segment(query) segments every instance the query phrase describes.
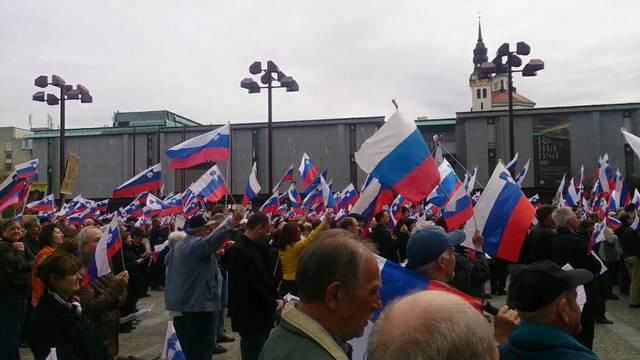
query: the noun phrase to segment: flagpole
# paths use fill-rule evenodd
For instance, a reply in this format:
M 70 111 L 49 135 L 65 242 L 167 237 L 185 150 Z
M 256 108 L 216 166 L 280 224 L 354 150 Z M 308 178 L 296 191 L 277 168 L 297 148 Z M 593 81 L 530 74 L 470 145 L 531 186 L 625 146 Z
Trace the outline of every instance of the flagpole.
M 449 154 L 460 167 L 468 173 L 469 172 L 448 150 L 441 142 L 440 146 L 445 150 L 447 154 Z M 483 188 L 487 187 L 486 186 L 479 182 L 476 176 L 475 182 L 481 186 Z
M 122 242 L 120 251 L 122 264 L 123 271 L 126 271 L 125 261 L 123 253 L 125 244 L 124 239 L 121 239 L 121 243 Z M 118 223 L 118 231 L 120 235 L 120 222 L 119 217 L 117 221 Z

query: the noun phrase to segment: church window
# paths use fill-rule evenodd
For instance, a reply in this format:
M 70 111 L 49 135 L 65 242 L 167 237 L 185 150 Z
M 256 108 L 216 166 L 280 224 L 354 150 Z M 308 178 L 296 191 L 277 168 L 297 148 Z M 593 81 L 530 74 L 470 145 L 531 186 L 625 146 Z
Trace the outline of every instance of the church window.
M 479 89 L 477 89 L 477 97 L 478 99 L 481 98 L 481 90 Z
M 487 97 L 487 89 L 485 88 L 486 89 L 482 89 L 482 97 L 485 98 Z
M 483 102 L 480 103 L 481 106 L 481 110 L 483 110 Z

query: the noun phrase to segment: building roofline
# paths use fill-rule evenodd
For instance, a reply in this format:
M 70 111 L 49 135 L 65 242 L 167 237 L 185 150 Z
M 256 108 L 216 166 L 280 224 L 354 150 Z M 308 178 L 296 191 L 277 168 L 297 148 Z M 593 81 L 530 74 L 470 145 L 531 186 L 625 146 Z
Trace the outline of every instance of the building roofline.
M 640 102 L 632 102 L 628 103 L 597 104 L 591 105 L 582 105 L 564 106 L 548 107 L 525 109 L 514 109 L 514 113 L 519 115 L 555 113 L 562 112 L 579 112 L 602 111 L 625 110 L 633 110 L 640 109 Z M 478 111 L 456 112 L 457 118 L 491 117 L 506 115 L 507 111 L 508 110 L 491 111 Z

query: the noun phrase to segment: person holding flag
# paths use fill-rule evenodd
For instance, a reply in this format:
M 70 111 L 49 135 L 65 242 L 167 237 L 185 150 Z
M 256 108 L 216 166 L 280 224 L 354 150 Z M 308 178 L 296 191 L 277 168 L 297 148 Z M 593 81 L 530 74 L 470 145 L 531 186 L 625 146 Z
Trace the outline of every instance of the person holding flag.
M 126 270 L 115 276 L 109 269 L 108 273 L 93 279 L 85 279 L 82 287 L 78 290 L 77 294 L 85 314 L 90 319 L 100 328 L 104 345 L 111 356 L 117 356 L 119 349 L 119 323 L 120 315 L 119 308 L 125 303 L 127 285 L 130 277 Z M 90 226 L 82 229 L 77 236 L 83 266 L 88 269 L 92 260 L 96 258 L 96 250 L 103 234 L 100 229 L 94 226 Z M 122 258 L 112 258 L 112 262 L 121 262 Z

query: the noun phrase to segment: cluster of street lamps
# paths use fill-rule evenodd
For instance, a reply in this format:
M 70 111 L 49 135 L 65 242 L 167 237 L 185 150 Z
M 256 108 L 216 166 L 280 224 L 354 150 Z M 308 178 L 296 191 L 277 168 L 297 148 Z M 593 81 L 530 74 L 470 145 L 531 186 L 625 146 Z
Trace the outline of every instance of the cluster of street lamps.
M 34 82 L 36 87 L 45 88 L 50 85 L 60 89 L 60 97 L 50 93 L 47 94 L 43 91 L 39 91 L 34 94 L 32 98 L 34 101 L 43 102 L 53 106 L 60 104 L 60 139 L 59 162 L 59 174 L 60 180 L 59 187 L 61 187 L 64 179 L 65 155 L 65 100 L 80 100 L 81 103 L 92 103 L 93 99 L 87 88 L 81 84 L 77 84 L 75 88 L 71 85 L 67 85 L 64 79 L 57 75 L 51 75 L 51 83 L 46 75 L 41 75 L 36 78 Z M 63 195 L 59 192 L 59 198 L 63 200 Z
M 279 68 L 273 61 L 269 60 L 265 69 L 260 61 L 256 61 L 251 64 L 249 68 L 249 72 L 254 75 L 262 74 L 259 81 L 266 86 L 261 86 L 253 78 L 245 78 L 241 80 L 240 85 L 242 88 L 247 89 L 249 94 L 256 93 L 260 93 L 262 89 L 266 88 L 268 93 L 268 172 L 268 177 L 269 189 L 273 189 L 272 142 L 272 88 L 285 88 L 287 92 L 297 92 L 299 88 L 298 84 L 294 78 L 285 74 Z M 276 85 L 273 83 L 279 83 Z
M 532 59 L 520 70 L 514 70 L 522 65 L 522 59 L 517 55 L 525 56 L 530 54 L 530 46 L 523 41 L 516 43 L 516 51 L 511 51 L 508 43 L 504 43 L 497 49 L 496 56 L 491 62 L 485 62 L 480 65 L 480 70 L 484 75 L 495 74 L 508 74 L 508 113 L 510 152 L 510 158 L 515 157 L 514 138 L 513 111 L 513 89 L 512 72 L 521 72 L 523 77 L 537 76 L 537 71 L 544 70 L 544 62 L 539 59 Z M 506 62 L 504 59 L 506 56 Z

